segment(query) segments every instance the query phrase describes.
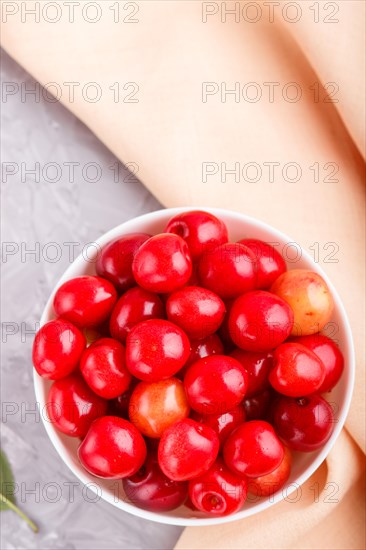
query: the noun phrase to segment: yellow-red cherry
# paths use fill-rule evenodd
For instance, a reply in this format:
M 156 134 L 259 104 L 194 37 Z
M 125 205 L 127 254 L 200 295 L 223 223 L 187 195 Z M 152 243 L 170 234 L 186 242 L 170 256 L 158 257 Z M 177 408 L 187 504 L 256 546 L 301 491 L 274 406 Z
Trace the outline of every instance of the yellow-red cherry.
M 282 488 L 285 484 L 290 476 L 292 463 L 292 456 L 290 450 L 286 447 L 284 447 L 284 456 L 280 465 L 272 472 L 266 475 L 251 479 L 248 485 L 248 491 L 258 497 L 266 497 L 271 496 Z
M 173 377 L 171 378 L 151 383 L 141 382 L 136 386 L 131 396 L 129 404 L 129 416 L 130 420 L 143 435 L 152 438 L 160 438 L 165 430 L 174 423 L 189 416 L 190 408 L 185 393 L 183 383 L 178 379 Z

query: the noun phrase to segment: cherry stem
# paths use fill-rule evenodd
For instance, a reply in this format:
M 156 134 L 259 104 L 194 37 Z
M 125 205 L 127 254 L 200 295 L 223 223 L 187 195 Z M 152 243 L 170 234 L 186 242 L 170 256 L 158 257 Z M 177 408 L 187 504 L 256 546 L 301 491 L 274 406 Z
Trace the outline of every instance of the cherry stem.
M 28 517 L 12 502 L 2 494 L 0 492 L 0 500 L 5 504 L 25 521 L 36 534 L 38 532 L 38 528 L 32 520 Z

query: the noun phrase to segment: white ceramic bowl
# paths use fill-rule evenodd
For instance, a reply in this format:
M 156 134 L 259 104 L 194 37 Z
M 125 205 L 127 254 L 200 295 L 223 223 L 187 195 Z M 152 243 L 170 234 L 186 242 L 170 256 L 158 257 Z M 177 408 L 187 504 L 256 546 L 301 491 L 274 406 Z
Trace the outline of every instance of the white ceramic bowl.
M 35 390 L 45 428 L 59 455 L 83 484 L 116 507 L 140 517 L 162 523 L 186 526 L 211 525 L 241 519 L 259 512 L 288 496 L 307 480 L 325 459 L 333 446 L 344 424 L 349 407 L 354 383 L 354 352 L 351 332 L 346 313 L 335 288 L 321 269 L 303 249 L 287 236 L 262 222 L 239 213 L 222 209 L 200 208 L 211 212 L 222 219 L 227 225 L 231 242 L 247 237 L 257 238 L 272 243 L 278 243 L 277 249 L 288 257 L 288 268 L 308 268 L 320 274 L 326 281 L 332 291 L 335 307 L 328 334 L 337 340 L 345 358 L 345 368 L 341 379 L 331 394 L 331 401 L 337 404 L 336 413 L 337 418 L 332 435 L 324 447 L 313 453 L 295 453 L 291 475 L 284 489 L 277 492 L 270 500 L 266 498 L 248 500 L 240 511 L 232 515 L 224 517 L 208 517 L 198 512 L 196 513 L 183 506 L 169 513 L 156 513 L 143 510 L 128 502 L 124 495 L 121 482 L 103 480 L 92 476 L 80 465 L 77 456 L 78 439 L 69 437 L 58 432 L 47 417 L 47 397 L 51 383 L 43 379 L 34 371 Z M 176 214 L 194 208 L 173 208 L 153 212 L 128 221 L 111 230 L 98 239 L 97 243 L 102 247 L 111 240 L 130 232 L 144 232 L 155 234 L 163 230 L 168 220 Z M 85 274 L 95 274 L 95 258 L 89 253 L 89 260 L 79 256 L 66 271 L 58 283 L 57 288 L 68 279 Z M 48 301 L 41 319 L 41 326 L 55 317 L 52 304 L 55 290 Z M 95 247 L 95 257 L 98 251 Z

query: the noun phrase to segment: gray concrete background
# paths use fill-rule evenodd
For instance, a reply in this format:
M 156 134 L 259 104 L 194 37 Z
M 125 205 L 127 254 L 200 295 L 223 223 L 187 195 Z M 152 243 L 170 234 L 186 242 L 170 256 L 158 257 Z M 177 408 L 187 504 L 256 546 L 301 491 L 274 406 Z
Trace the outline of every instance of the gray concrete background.
M 1 512 L 1 548 L 5 550 L 19 549 L 171 549 L 182 530 L 178 527 L 162 525 L 140 519 L 119 510 L 104 501 L 92 502 L 94 496 L 86 491 L 59 457 L 47 436 L 36 409 L 32 377 L 31 351 L 35 328 L 51 290 L 74 256 L 81 252 L 85 244 L 92 242 L 102 233 L 130 218 L 160 208 L 159 203 L 122 165 L 116 175 L 116 159 L 83 124 L 59 104 L 29 95 L 22 98 L 21 90 L 35 88 L 36 82 L 6 54 L 2 53 L 2 83 L 10 83 L 14 95 L 2 97 L 2 176 L 1 180 L 2 202 L 2 299 L 1 307 L 2 329 L 1 371 L 2 422 L 1 426 L 2 446 L 12 466 L 16 482 L 18 504 L 38 524 L 40 531 L 36 536 L 15 513 L 8 511 Z

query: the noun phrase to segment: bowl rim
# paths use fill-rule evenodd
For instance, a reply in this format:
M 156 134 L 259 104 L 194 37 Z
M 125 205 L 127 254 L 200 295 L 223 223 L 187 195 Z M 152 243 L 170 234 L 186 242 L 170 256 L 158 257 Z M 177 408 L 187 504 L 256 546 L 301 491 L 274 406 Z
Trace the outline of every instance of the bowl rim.
M 96 239 L 93 243 L 102 246 L 111 240 L 117 238 L 117 233 L 121 236 L 133 231 L 127 229 L 129 225 L 157 222 L 163 217 L 170 216 L 189 211 L 202 210 L 218 216 L 225 216 L 271 233 L 276 238 L 288 243 L 296 243 L 301 249 L 303 258 L 314 267 L 315 271 L 323 277 L 330 289 L 344 327 L 345 345 L 348 349 L 349 362 L 348 367 L 349 373 L 343 407 L 340 411 L 331 436 L 318 455 L 297 479 L 286 488 L 286 499 L 316 471 L 331 451 L 343 427 L 350 408 L 355 378 L 355 355 L 354 344 L 350 324 L 345 308 L 335 287 L 325 272 L 312 258 L 308 252 L 286 234 L 261 220 L 234 210 L 201 206 L 183 206 L 161 209 L 132 218 L 111 229 Z M 110 493 L 102 491 L 101 498 L 119 509 L 145 519 L 159 523 L 180 526 L 205 526 L 222 524 L 240 520 L 258 513 L 283 500 L 283 495 L 281 489 L 270 499 L 265 499 L 248 508 L 227 516 L 215 517 L 190 517 L 186 518 L 145 510 L 121 499 L 116 502 L 114 497 Z M 53 445 L 61 458 L 75 476 L 94 493 L 98 495 L 98 486 L 95 490 L 91 484 L 98 485 L 98 478 L 90 474 L 72 460 L 69 453 L 65 451 L 58 434 L 52 423 L 41 414 L 42 422 Z M 40 327 L 50 320 L 50 314 L 53 308 L 53 298 L 56 291 L 62 283 L 70 278 L 70 274 L 78 263 L 86 262 L 84 256 L 80 253 L 64 272 L 55 285 L 45 305 L 40 321 Z M 45 381 L 33 368 L 34 387 L 37 401 L 39 407 L 44 406 L 46 402 L 42 394 Z

